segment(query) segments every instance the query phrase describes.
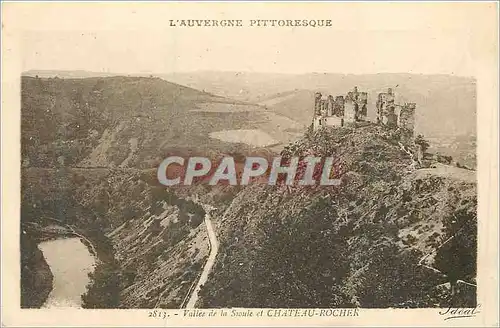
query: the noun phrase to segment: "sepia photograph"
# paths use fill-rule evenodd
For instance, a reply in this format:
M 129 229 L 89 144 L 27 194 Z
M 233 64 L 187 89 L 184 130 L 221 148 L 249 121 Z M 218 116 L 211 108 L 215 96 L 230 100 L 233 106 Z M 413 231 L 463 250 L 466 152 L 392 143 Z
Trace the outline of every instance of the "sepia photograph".
M 16 38 L 2 47 L 3 67 L 15 67 L 2 76 L 2 93 L 14 90 L 11 108 L 2 100 L 2 146 L 6 136 L 15 148 L 2 147 L 2 204 L 9 203 L 17 217 L 2 215 L 2 233 L 18 251 L 11 262 L 19 268 L 1 266 L 16 283 L 18 297 L 1 296 L 13 308 L 49 311 L 94 310 L 144 310 L 143 319 L 161 318 L 152 324 L 168 325 L 168 317 L 192 319 L 201 327 L 205 317 L 265 319 L 320 318 L 325 326 L 363 317 L 366 311 L 428 310 L 441 324 L 465 324 L 478 317 L 490 327 L 499 316 L 487 310 L 498 306 L 496 296 L 483 296 L 498 287 L 497 196 L 498 143 L 498 94 L 481 91 L 485 75 L 498 80 L 498 3 L 260 3 L 261 7 L 248 3 L 32 3 L 2 3 L 3 36 Z M 17 186 L 12 201 L 7 200 L 5 176 Z M 5 135 L 5 125 L 16 126 L 16 134 Z M 15 171 L 6 170 L 3 160 L 10 160 Z
M 309 74 L 277 76 L 270 74 L 199 72 L 161 77 L 123 76 L 85 76 L 83 72 L 26 71 L 22 77 L 21 252 L 21 303 L 23 307 L 78 306 L 93 308 L 276 307 L 441 307 L 451 305 L 472 308 L 476 303 L 477 206 L 476 169 L 475 81 L 471 78 L 432 75 L 390 74 L 361 75 Z M 333 156 L 339 165 L 340 186 L 265 185 L 198 184 L 162 186 L 156 177 L 159 164 L 168 156 L 248 157 L 260 153 L 286 157 Z M 217 95 L 213 84 L 218 81 L 217 89 L 246 88 L 244 93 Z M 253 82 L 260 77 L 270 84 Z

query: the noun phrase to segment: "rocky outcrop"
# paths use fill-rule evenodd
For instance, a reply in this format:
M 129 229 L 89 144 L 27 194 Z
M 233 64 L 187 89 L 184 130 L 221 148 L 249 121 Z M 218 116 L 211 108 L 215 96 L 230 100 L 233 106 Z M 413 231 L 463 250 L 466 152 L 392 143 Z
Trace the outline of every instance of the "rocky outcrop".
M 49 266 L 44 257 L 42 252 L 37 246 L 35 240 L 26 235 L 26 232 L 22 232 L 21 237 L 21 243 L 23 251 L 21 254 L 21 308 L 40 308 L 45 302 L 52 289 L 53 276 Z
M 400 143 L 408 150 L 413 146 L 402 139 L 397 139 L 386 127 L 373 125 L 362 128 L 352 129 L 341 128 L 317 132 L 284 150 L 283 155 L 295 155 L 336 156 L 343 183 L 338 187 L 277 187 L 257 185 L 250 186 L 239 193 L 218 223 L 220 247 L 213 273 L 203 291 L 203 306 L 230 307 L 420 307 L 447 306 L 451 302 L 458 306 L 468 306 L 475 302 L 475 289 L 468 288 L 467 295 L 450 299 L 439 286 L 458 279 L 474 284 L 476 269 L 476 187 L 473 170 L 444 175 L 439 172 L 427 171 L 423 174 L 414 167 L 412 157 L 400 147 Z M 452 236 L 455 242 L 447 248 L 440 245 Z M 428 254 L 433 254 L 425 258 L 425 267 L 420 261 Z

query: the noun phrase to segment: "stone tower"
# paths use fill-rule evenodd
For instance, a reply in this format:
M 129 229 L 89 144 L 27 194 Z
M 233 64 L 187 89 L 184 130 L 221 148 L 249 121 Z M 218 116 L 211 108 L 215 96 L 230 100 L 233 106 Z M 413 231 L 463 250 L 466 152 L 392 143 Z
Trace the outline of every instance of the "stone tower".
M 389 125 L 397 125 L 397 117 L 395 113 L 395 102 L 394 104 L 395 99 L 394 94 L 392 88 L 389 88 L 386 93 L 379 93 L 376 105 L 377 109 L 377 121 L 384 124 Z
M 322 95 L 320 92 L 316 92 L 315 95 L 315 101 L 314 112 L 314 116 L 318 116 L 321 115 L 321 103 Z
M 332 95 L 330 95 L 327 97 L 326 104 L 327 108 L 326 113 L 327 116 L 331 116 L 334 115 L 334 99 Z
M 357 101 L 358 105 L 357 120 L 365 120 L 367 116 L 367 110 L 368 96 L 367 92 L 363 92 L 359 93 Z
M 414 131 L 415 119 L 415 114 L 416 104 L 414 103 L 405 103 L 402 107 L 400 113 L 398 122 L 398 126 L 399 126 L 410 131 Z
M 334 97 L 330 95 L 326 97 L 319 92 L 315 92 L 313 123 L 314 130 L 323 127 L 342 127 L 347 124 L 356 125 L 355 123 L 366 119 L 367 114 L 368 92 L 359 92 L 357 87 L 355 87 L 344 96 L 338 96 Z
M 342 117 L 343 115 L 344 117 L 344 97 L 342 96 L 336 96 L 334 103 L 334 115 Z
M 344 102 L 344 116 L 345 122 L 350 123 L 356 122 L 360 119 L 359 115 L 360 107 L 360 92 L 359 94 L 358 89 L 355 85 L 353 91 L 349 91 L 346 96 Z
M 352 123 L 356 121 L 357 104 L 351 98 L 347 97 L 346 98 L 344 104 L 344 118 L 345 122 L 350 123 Z
M 314 97 L 314 101 L 313 122 L 313 129 L 315 130 L 321 126 L 322 122 L 322 95 L 320 92 L 316 92 Z

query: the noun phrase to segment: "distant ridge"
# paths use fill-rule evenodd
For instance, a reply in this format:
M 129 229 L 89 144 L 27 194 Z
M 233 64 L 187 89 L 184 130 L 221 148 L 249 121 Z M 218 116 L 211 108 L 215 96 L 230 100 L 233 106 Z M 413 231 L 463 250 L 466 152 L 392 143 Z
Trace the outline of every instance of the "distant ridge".
M 94 72 L 82 70 L 29 70 L 21 73 L 21 76 L 35 77 L 35 76 L 47 78 L 51 77 L 70 78 L 78 78 L 99 77 L 124 76 L 128 74 L 111 73 L 107 72 Z
M 311 115 L 310 106 L 314 92 L 319 91 L 326 94 L 344 94 L 354 86 L 367 91 L 371 105 L 368 115 L 374 116 L 373 106 L 378 93 L 389 87 L 393 87 L 397 96 L 401 97 L 400 102 L 409 101 L 417 103 L 416 120 L 416 130 L 428 137 L 454 137 L 461 136 L 474 137 L 476 133 L 476 82 L 475 78 L 441 74 L 384 73 L 374 74 L 306 73 L 296 74 L 226 71 L 203 71 L 168 73 L 124 73 L 94 72 L 82 70 L 30 70 L 21 74 L 25 76 L 56 77 L 72 79 L 95 77 L 125 76 L 136 77 L 154 77 L 225 98 L 244 104 L 258 104 L 273 112 L 283 115 L 305 126 L 310 125 Z

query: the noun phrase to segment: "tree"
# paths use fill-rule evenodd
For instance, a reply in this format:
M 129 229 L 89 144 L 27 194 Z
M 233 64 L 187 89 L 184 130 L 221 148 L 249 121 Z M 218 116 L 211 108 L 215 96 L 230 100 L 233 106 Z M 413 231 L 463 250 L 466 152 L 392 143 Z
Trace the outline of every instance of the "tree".
M 419 134 L 416 138 L 415 140 L 415 144 L 421 147 L 422 153 L 425 153 L 426 151 L 430 146 L 429 142 L 428 141 L 424 139 L 423 135 Z
M 445 222 L 445 227 L 446 235 L 453 238 L 441 247 L 440 247 L 436 255 L 435 262 L 435 267 L 446 275 L 453 289 L 455 288 L 458 280 L 469 281 L 476 277 L 477 271 L 477 215 L 465 209 L 459 210 Z M 456 299 L 453 301 L 464 302 L 464 300 Z M 457 304 L 462 307 L 465 304 Z
M 87 292 L 82 296 L 83 308 L 118 308 L 120 303 L 120 271 L 119 266 L 114 260 L 109 262 L 100 262 L 96 267 L 94 272 L 89 274 L 91 281 L 89 284 Z
M 435 285 L 435 278 L 427 271 L 422 269 L 417 263 L 422 255 L 418 250 L 412 249 L 402 252 L 399 246 L 391 240 L 386 240 L 379 244 L 371 255 L 366 269 L 359 275 L 358 280 L 360 284 L 358 291 L 359 300 L 362 307 L 373 308 L 400 307 L 406 308 L 421 307 L 429 307 L 432 303 L 428 293 Z
M 255 306 L 274 307 L 340 307 L 351 306 L 350 299 L 343 291 L 342 287 L 349 271 L 349 263 L 345 258 L 345 250 L 349 247 L 347 243 L 348 233 L 337 228 L 336 220 L 338 216 L 335 209 L 326 201 L 320 198 L 311 204 L 311 208 L 297 217 L 289 218 L 284 222 L 272 215 L 268 218 L 264 227 L 264 232 L 267 237 L 259 250 L 259 254 L 255 260 L 252 272 L 252 287 L 248 294 L 256 296 L 253 300 Z

